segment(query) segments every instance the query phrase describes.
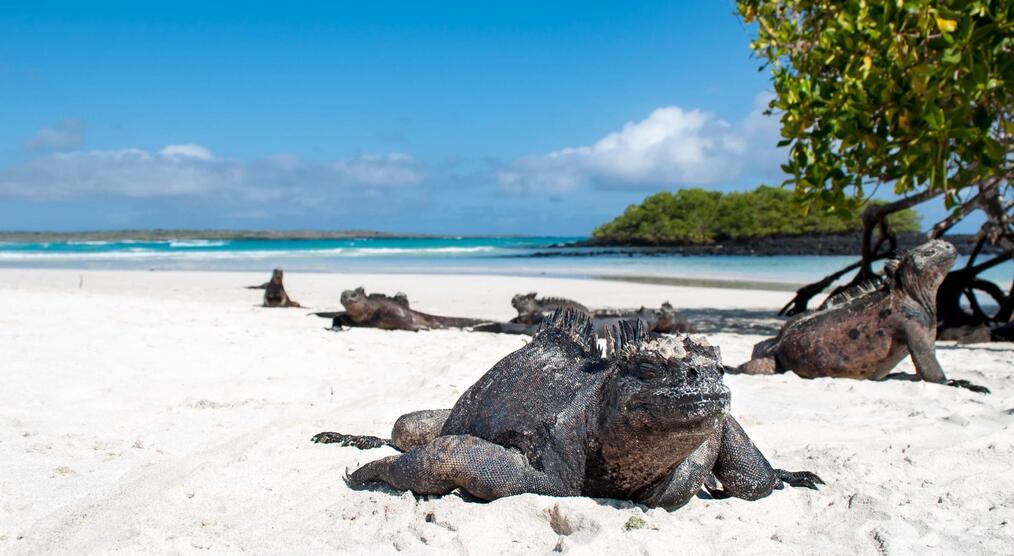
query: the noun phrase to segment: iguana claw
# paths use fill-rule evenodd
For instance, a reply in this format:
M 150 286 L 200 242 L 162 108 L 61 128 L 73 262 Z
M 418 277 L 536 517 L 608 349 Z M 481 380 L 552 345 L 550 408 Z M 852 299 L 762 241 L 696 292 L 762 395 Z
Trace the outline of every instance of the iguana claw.
M 991 392 L 988 388 L 974 384 L 967 380 L 961 379 L 950 379 L 945 384 L 949 386 L 960 388 L 964 388 L 980 394 L 990 394 Z
M 825 484 L 821 478 L 812 472 L 804 471 L 793 472 L 781 469 L 775 469 L 776 476 L 781 480 L 791 486 L 809 488 L 814 490 L 818 489 L 817 484 L 821 485 Z

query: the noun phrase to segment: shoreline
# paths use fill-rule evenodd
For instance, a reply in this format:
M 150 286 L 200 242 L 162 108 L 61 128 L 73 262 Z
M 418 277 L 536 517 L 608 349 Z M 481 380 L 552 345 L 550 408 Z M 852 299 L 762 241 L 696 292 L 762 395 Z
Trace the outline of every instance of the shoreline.
M 283 267 L 287 274 L 334 275 L 423 276 L 469 276 L 524 279 L 528 278 L 566 280 L 600 281 L 697 288 L 765 291 L 778 292 L 794 292 L 806 283 L 746 279 L 730 276 L 720 277 L 619 274 L 615 275 L 596 273 L 558 273 L 541 271 L 521 272 L 470 271 L 457 268 L 444 271 L 413 268 L 401 271 L 390 269 L 381 270 L 369 269 L 351 269 L 346 271 L 335 269 L 292 269 Z M 28 271 L 33 272 L 119 272 L 142 273 L 185 273 L 270 274 L 270 265 L 266 265 L 263 271 L 243 268 L 226 269 L 156 268 L 117 268 L 6 266 L 0 265 L 0 272 Z
M 806 284 L 800 283 L 722 278 L 713 278 L 628 275 L 595 275 L 590 279 L 653 285 L 742 290 L 769 291 L 793 293 Z

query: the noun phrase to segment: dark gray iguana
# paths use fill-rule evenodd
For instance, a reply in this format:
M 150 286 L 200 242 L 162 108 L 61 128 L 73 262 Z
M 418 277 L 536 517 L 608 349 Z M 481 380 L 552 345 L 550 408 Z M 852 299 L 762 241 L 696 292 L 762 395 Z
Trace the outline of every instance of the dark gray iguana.
M 437 316 L 424 313 L 411 309 L 406 294 L 399 293 L 392 297 L 376 293 L 367 295 L 362 287 L 352 290 L 345 290 L 341 296 L 341 302 L 345 310 L 341 312 L 328 312 L 314 313 L 318 316 L 333 319 L 333 327 L 338 328 L 342 326 L 378 328 L 388 330 L 407 330 L 411 331 L 455 327 L 468 327 L 489 322 L 488 320 Z
M 730 392 L 723 382 L 718 349 L 689 336 L 650 338 L 642 324 L 620 323 L 608 339 L 612 353 L 604 358 L 598 350 L 592 324 L 585 314 L 567 309 L 549 316 L 531 343 L 502 359 L 459 398 L 453 409 L 416 412 L 400 417 L 393 428 L 392 440 L 327 433 L 315 435 L 314 442 L 333 442 L 365 448 L 388 444 L 406 452 L 367 463 L 345 478 L 354 489 L 378 482 L 419 494 L 445 494 L 459 488 L 478 498 L 488 500 L 525 493 L 559 496 L 586 496 L 630 500 L 650 506 L 676 509 L 705 487 L 716 497 L 733 496 L 750 500 L 761 498 L 787 484 L 812 488 L 823 482 L 813 473 L 773 469 L 733 417 L 729 416 Z
M 289 298 L 285 290 L 283 283 L 283 270 L 279 268 L 275 268 L 272 273 L 271 279 L 267 282 L 258 286 L 248 286 L 247 289 L 261 289 L 265 290 L 263 298 L 263 307 L 302 307 L 299 303 Z
M 642 307 L 637 310 L 597 310 L 592 313 L 592 318 L 596 329 L 600 334 L 604 334 L 614 325 L 623 320 L 631 321 L 636 320 L 641 320 L 645 322 L 646 327 L 649 332 L 659 334 L 694 333 L 698 330 L 677 310 L 669 302 L 665 302 L 657 309 L 649 309 Z
M 908 251 L 900 259 L 888 262 L 883 280 L 830 298 L 819 309 L 790 319 L 776 337 L 757 344 L 750 361 L 740 366 L 739 370 L 747 374 L 770 374 L 790 370 L 805 378 L 836 377 L 879 380 L 885 377 L 902 360 L 910 354 L 920 377 L 925 381 L 967 388 L 977 392 L 988 393 L 987 389 L 964 380 L 948 380 L 935 356 L 936 320 L 936 291 L 957 256 L 956 249 L 945 241 L 933 240 Z
M 567 308 L 590 314 L 589 309 L 578 302 L 564 298 L 552 297 L 537 298 L 537 292 L 529 292 L 531 293 L 514 295 L 511 301 L 512 306 L 518 311 L 518 315 L 510 321 L 511 323 L 528 324 L 538 324 L 546 317 L 558 309 Z
M 697 331 L 695 327 L 688 322 L 685 317 L 668 302 L 664 302 L 658 309 L 650 309 L 643 307 L 639 309 L 603 309 L 591 311 L 583 308 L 577 310 L 589 314 L 596 332 L 605 336 L 613 326 L 622 321 L 629 321 L 640 320 L 644 322 L 649 333 L 660 334 L 688 333 Z M 537 320 L 533 318 L 521 319 L 521 315 L 508 323 L 493 322 L 473 327 L 473 331 L 533 335 L 539 330 L 539 324 L 535 322 L 523 323 L 518 320 Z M 516 301 L 520 296 L 515 296 Z M 535 296 L 533 294 L 524 297 Z

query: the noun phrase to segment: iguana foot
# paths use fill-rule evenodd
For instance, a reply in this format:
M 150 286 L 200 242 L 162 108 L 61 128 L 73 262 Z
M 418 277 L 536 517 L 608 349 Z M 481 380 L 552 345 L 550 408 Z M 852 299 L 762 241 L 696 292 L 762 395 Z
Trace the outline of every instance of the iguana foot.
M 389 440 L 371 436 L 351 435 L 333 432 L 322 432 L 312 437 L 311 441 L 315 443 L 334 444 L 353 447 L 363 450 L 383 447 L 392 445 Z
M 743 374 L 752 375 L 772 375 L 779 372 L 776 358 L 770 357 L 757 357 L 743 364 L 738 367 L 738 372 Z
M 774 469 L 776 476 L 782 481 L 794 487 L 803 487 L 818 490 L 817 484 L 821 485 L 825 484 L 821 478 L 812 472 L 804 471 L 793 472 L 781 469 Z
M 961 379 L 950 379 L 945 384 L 949 386 L 968 389 L 974 392 L 982 394 L 990 394 L 991 392 L 988 388 L 974 384 L 969 381 Z

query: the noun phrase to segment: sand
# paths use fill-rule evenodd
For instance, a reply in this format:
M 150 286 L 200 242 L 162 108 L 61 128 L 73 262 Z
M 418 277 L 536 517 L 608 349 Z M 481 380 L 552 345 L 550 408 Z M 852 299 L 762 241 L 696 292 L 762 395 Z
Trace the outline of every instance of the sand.
M 988 385 L 992 396 L 918 382 L 869 383 L 845 380 L 728 376 L 734 414 L 776 467 L 817 471 L 828 483 L 819 491 L 787 488 L 759 501 L 696 499 L 673 513 L 620 501 L 526 495 L 480 504 L 455 495 L 422 498 L 386 491 L 351 492 L 340 480 L 346 469 L 394 452 L 388 448 L 368 451 L 309 443 L 313 433 L 330 430 L 386 436 L 397 415 L 410 410 L 447 407 L 494 362 L 525 343 L 525 337 L 456 331 L 411 333 L 356 329 L 336 334 L 305 310 L 257 308 L 260 292 L 240 288 L 267 280 L 264 273 L 0 270 L 0 554 L 160 553 L 373 553 L 492 554 L 496 553 L 651 554 L 906 554 L 913 553 L 1011 554 L 1014 517 L 1014 414 L 1014 351 L 1008 346 L 939 344 L 938 355 L 948 376 Z M 405 291 L 419 310 L 463 316 L 510 318 L 509 296 L 524 291 L 569 296 L 595 307 L 652 305 L 668 299 L 700 321 L 729 364 L 738 364 L 777 322 L 768 317 L 788 296 L 780 292 L 639 285 L 614 282 L 484 276 L 305 274 L 285 273 L 289 295 L 314 309 L 336 308 L 339 291 L 363 284 L 370 291 Z M 898 369 L 913 372 L 907 360 Z

